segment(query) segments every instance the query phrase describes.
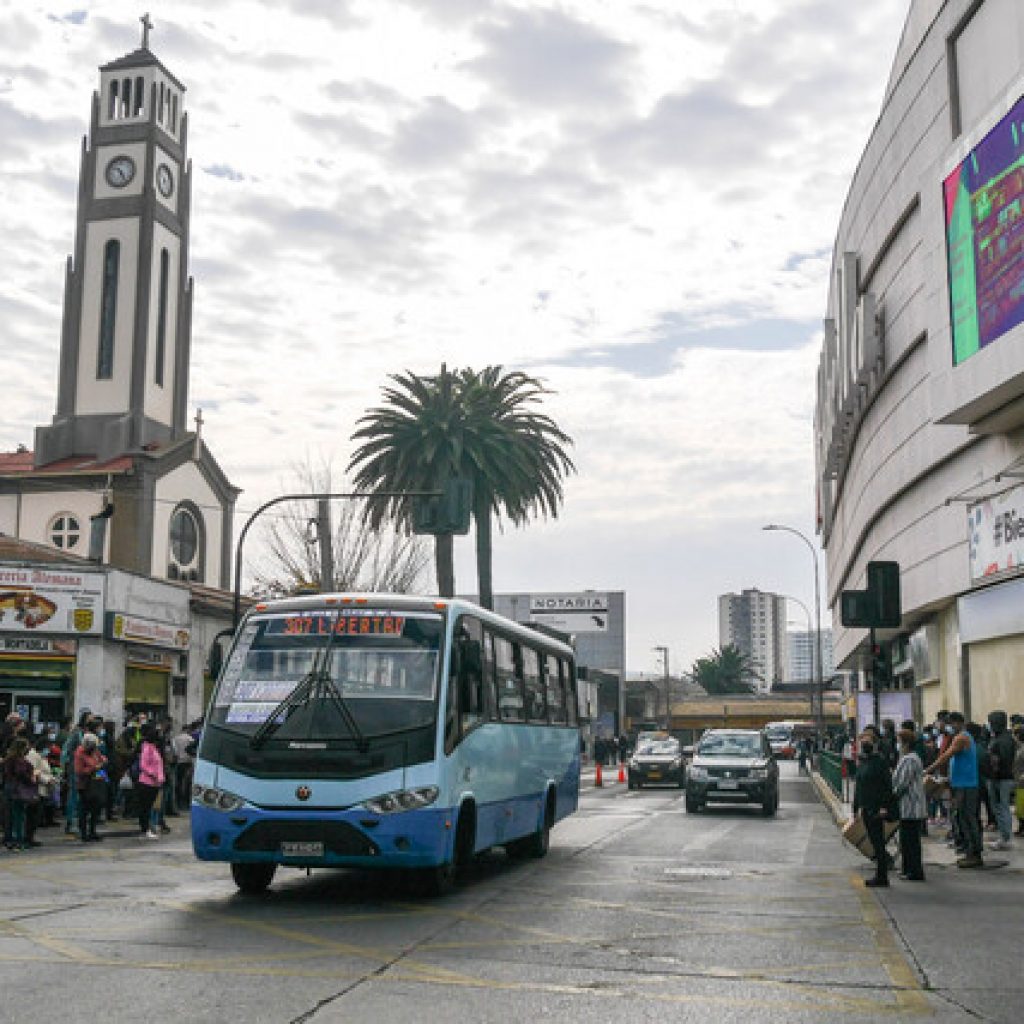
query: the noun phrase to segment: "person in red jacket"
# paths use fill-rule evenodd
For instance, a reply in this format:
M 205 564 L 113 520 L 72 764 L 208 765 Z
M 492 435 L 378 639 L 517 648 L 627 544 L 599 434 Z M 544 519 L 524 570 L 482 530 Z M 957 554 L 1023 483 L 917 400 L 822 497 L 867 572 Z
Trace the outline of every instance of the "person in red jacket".
M 73 759 L 75 784 L 78 794 L 79 822 L 79 831 L 81 842 L 95 842 L 100 840 L 96 830 L 98 817 L 105 799 L 106 759 L 99 749 L 99 740 L 93 732 L 85 732 L 82 737 L 82 742 L 75 750 Z

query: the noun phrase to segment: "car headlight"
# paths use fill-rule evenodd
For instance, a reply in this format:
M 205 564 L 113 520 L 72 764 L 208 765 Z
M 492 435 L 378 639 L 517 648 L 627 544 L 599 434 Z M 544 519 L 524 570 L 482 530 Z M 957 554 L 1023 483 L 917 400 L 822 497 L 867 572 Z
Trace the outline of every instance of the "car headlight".
M 689 776 L 696 781 L 707 781 L 708 777 L 708 773 L 706 768 L 698 766 L 691 766 L 689 770 Z
M 381 815 L 385 815 L 423 808 L 435 802 L 439 794 L 438 788 L 434 786 L 430 786 L 407 790 L 395 791 L 364 801 L 363 806 L 372 812 Z
M 767 779 L 768 775 L 768 769 L 766 768 L 753 768 L 750 772 L 750 777 L 754 779 Z
M 212 787 L 207 787 L 196 783 L 192 788 L 192 798 L 194 802 L 199 803 L 206 807 L 228 813 L 242 807 L 245 802 L 243 798 L 229 792 Z
M 682 766 L 682 757 L 677 757 L 672 761 L 670 765 L 670 769 L 676 769 Z
M 628 763 L 628 766 L 633 769 L 638 768 L 638 763 L 635 757 L 631 757 Z

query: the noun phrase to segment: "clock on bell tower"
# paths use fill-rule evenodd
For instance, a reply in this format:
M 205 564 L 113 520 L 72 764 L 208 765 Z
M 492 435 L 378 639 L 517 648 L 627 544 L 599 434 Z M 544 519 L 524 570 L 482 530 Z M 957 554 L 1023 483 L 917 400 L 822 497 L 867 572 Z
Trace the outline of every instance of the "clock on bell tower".
M 74 255 L 67 262 L 57 407 L 52 424 L 37 428 L 35 459 L 37 467 L 67 456 L 87 453 L 102 459 L 180 440 L 187 434 L 187 400 L 191 330 L 192 284 L 188 269 L 191 168 L 187 156 L 187 118 L 183 103 L 185 88 L 149 50 L 150 21 L 146 15 L 140 48 L 101 67 L 99 90 L 93 94 L 90 130 L 82 145 Z

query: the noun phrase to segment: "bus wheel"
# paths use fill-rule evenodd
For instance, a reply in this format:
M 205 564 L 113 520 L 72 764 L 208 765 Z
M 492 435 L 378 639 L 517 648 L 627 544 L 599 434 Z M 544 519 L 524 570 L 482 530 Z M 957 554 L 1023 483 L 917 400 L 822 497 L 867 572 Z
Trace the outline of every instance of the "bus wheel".
M 457 872 L 455 864 L 448 863 L 429 868 L 419 869 L 416 876 L 416 887 L 418 892 L 425 896 L 432 897 L 439 897 L 447 895 L 454 891 L 456 883 Z
M 276 865 L 272 863 L 231 863 L 231 869 L 233 878 L 240 892 L 245 895 L 258 895 L 264 892 L 270 884 L 276 871 Z

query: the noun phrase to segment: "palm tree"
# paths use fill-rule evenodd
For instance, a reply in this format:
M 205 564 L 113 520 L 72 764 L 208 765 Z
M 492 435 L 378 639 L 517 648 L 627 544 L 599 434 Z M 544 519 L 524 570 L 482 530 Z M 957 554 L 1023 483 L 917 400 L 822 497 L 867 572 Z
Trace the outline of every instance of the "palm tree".
M 563 498 L 562 480 L 576 469 L 566 450 L 573 442 L 550 417 L 535 410 L 545 395 L 552 393 L 539 380 L 519 371 L 504 373 L 500 366 L 489 366 L 478 373 L 468 369 L 459 372 L 459 389 L 466 415 L 466 442 L 459 472 L 472 480 L 479 601 L 485 608 L 493 608 L 493 575 L 492 518 L 504 517 L 514 526 L 522 526 L 534 515 L 557 517 Z
M 520 372 L 503 373 L 501 366 L 489 366 L 479 372 L 467 368 L 450 374 L 443 365 L 437 377 L 421 377 L 408 372 L 390 377 L 395 386 L 384 388 L 385 405 L 371 410 L 361 418 L 352 439 L 365 441 L 352 456 L 349 467 L 359 488 L 380 491 L 437 489 L 450 477 L 463 476 L 472 481 L 479 595 L 485 608 L 493 605 L 492 562 L 492 515 L 505 517 L 517 527 L 536 514 L 556 516 L 563 497 L 562 479 L 576 469 L 566 451 L 573 442 L 551 419 L 534 408 L 549 392 L 540 381 Z M 445 597 L 455 594 L 451 534 L 437 536 L 435 554 L 439 592 Z M 382 497 L 369 503 L 367 514 L 370 525 L 377 527 L 387 517 L 408 524 L 412 506 L 408 499 Z
M 365 440 L 352 455 L 348 467 L 355 485 L 359 490 L 401 492 L 434 490 L 453 474 L 462 458 L 462 411 L 454 380 L 443 365 L 438 377 L 421 377 L 410 372 L 389 376 L 394 385 L 383 389 L 384 405 L 370 410 L 358 421 L 359 427 L 352 435 L 353 440 Z M 379 529 L 387 519 L 406 529 L 410 529 L 413 507 L 412 499 L 393 495 L 368 499 L 365 518 L 370 528 Z M 452 534 L 435 537 L 435 567 L 439 594 L 453 597 L 455 588 Z
M 759 677 L 754 664 L 750 658 L 734 645 L 726 644 L 719 650 L 713 650 L 711 654 L 696 660 L 689 674 L 690 680 L 700 685 L 710 695 L 753 692 L 753 684 Z

